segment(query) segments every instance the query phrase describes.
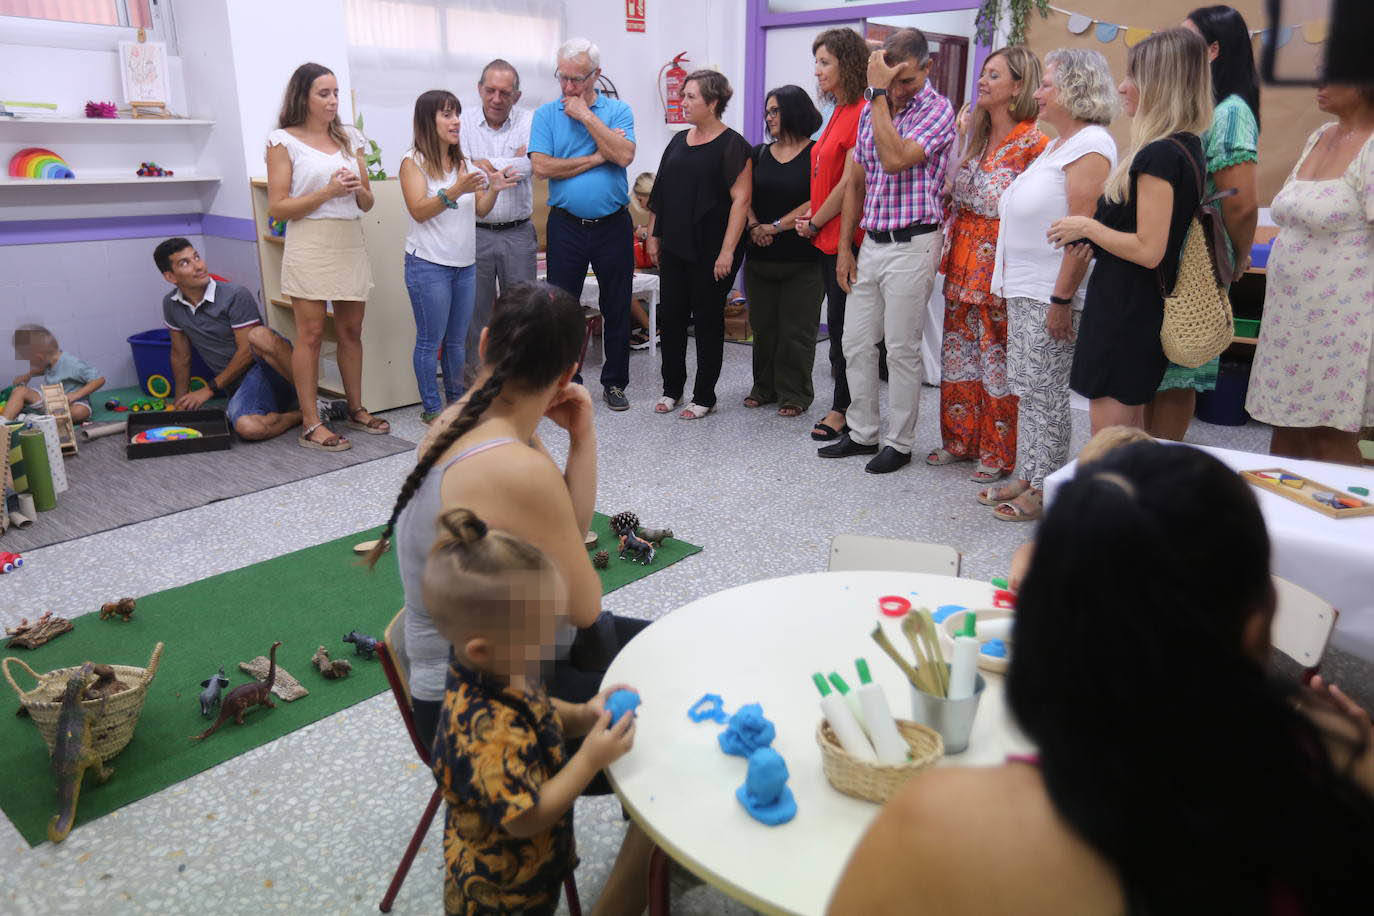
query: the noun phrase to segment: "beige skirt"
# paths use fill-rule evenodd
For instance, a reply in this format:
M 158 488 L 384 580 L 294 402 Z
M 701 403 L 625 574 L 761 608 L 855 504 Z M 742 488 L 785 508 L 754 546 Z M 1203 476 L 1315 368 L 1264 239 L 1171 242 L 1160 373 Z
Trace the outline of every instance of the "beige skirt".
M 303 299 L 341 301 L 366 301 L 374 284 L 360 219 L 301 219 L 289 221 L 287 225 L 281 275 L 281 290 L 284 295 Z

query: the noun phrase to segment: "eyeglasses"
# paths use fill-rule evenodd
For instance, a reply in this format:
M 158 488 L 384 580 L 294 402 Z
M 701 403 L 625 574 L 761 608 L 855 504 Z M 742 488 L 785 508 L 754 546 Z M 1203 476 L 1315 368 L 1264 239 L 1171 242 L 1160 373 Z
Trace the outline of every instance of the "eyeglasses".
M 780 115 L 780 109 L 775 107 L 771 108 L 767 108 L 765 111 L 765 119 L 769 118 L 776 117 Z
M 557 72 L 555 74 L 556 80 L 561 83 L 567 83 L 575 85 L 580 85 L 584 84 L 593 78 L 598 73 L 598 69 L 582 76 L 574 76 Z

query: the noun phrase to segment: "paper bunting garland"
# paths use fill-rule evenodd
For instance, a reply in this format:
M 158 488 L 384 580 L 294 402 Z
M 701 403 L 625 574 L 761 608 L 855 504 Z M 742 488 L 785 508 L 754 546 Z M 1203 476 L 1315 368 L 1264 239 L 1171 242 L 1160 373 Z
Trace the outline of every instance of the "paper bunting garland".
M 1068 31 L 1072 34 L 1078 35 L 1087 31 L 1093 24 L 1093 18 L 1079 13 L 1074 13 L 1069 15 L 1067 26 Z
M 1132 47 L 1153 33 L 1158 29 L 1121 25 L 1097 20 L 1086 14 L 1072 11 L 1051 5 L 1050 9 L 1067 17 L 1067 31 L 1075 36 L 1085 34 L 1091 28 L 1096 39 L 1103 43 L 1111 43 L 1119 37 L 1123 38 L 1126 45 Z M 1296 32 L 1300 30 L 1305 41 L 1310 44 L 1322 44 L 1328 38 L 1329 24 L 1326 19 L 1285 26 L 1278 31 L 1277 46 L 1281 48 L 1288 44 Z M 1250 35 L 1267 40 L 1269 29 L 1252 29 Z

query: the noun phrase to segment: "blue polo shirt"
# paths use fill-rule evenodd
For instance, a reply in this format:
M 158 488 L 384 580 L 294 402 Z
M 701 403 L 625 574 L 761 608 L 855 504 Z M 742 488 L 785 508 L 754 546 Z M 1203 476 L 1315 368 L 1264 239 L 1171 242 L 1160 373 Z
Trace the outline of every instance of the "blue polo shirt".
M 595 219 L 608 215 L 629 204 L 627 168 L 607 162 L 571 178 L 549 180 L 549 203 L 584 219 Z M 570 159 L 594 154 L 597 149 L 595 141 L 584 125 L 564 114 L 562 98 L 539 107 L 534 115 L 527 149 L 529 153 L 541 153 L 558 159 Z M 610 128 L 623 130 L 630 141 L 635 142 L 633 113 L 629 105 L 598 92 L 596 103 L 590 106 L 592 112 Z

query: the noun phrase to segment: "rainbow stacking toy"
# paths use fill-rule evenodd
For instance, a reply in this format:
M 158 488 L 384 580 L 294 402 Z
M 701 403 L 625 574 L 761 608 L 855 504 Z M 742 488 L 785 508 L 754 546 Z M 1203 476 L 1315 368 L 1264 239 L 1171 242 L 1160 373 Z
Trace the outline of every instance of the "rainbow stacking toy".
M 48 149 L 31 147 L 22 149 L 11 158 L 8 170 L 10 177 L 38 179 L 73 179 L 76 175 L 59 155 Z

